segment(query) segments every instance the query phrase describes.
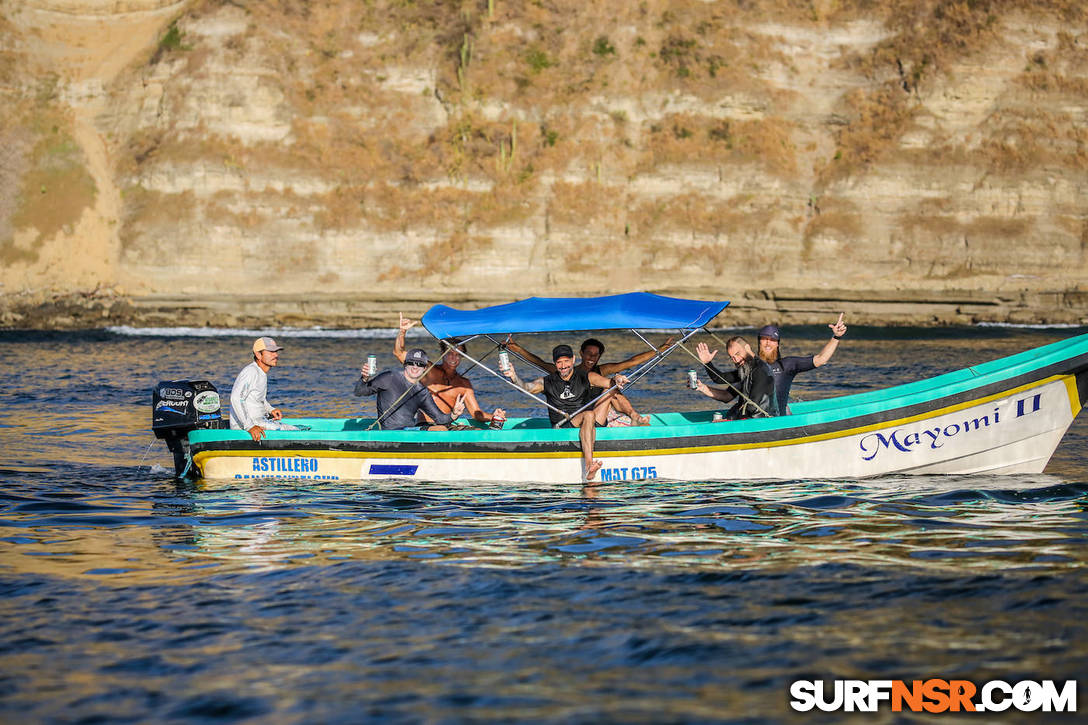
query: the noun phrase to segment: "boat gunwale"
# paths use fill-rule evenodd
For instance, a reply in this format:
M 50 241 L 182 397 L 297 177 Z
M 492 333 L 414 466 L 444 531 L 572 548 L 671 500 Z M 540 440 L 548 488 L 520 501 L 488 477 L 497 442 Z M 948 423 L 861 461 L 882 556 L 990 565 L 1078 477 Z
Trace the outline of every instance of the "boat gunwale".
M 1075 376 L 1088 370 L 1088 334 L 981 364 L 992 367 L 1005 360 L 1011 363 L 985 374 L 963 378 L 964 371 L 975 371 L 980 365 L 889 388 L 816 401 L 841 406 L 775 417 L 717 423 L 706 421 L 640 427 L 598 428 L 597 450 L 640 450 L 657 443 L 663 448 L 701 446 L 700 439 L 719 441 L 727 438 L 738 444 L 770 444 L 795 435 L 799 429 L 805 439 L 823 435 L 844 436 L 848 431 L 874 425 L 885 427 L 890 423 L 974 400 L 1011 394 L 1017 387 L 1033 387 L 1063 376 Z M 255 445 L 244 430 L 200 429 L 189 432 L 189 441 L 194 450 L 230 449 L 269 450 L 285 447 L 323 447 L 356 444 L 360 449 L 384 446 L 408 451 L 418 446 L 429 449 L 504 450 L 514 446 L 539 445 L 550 446 L 577 445 L 577 429 L 518 428 L 514 418 L 514 427 L 501 430 L 481 428 L 465 431 L 267 431 L 264 442 Z M 946 385 L 931 384 L 923 391 L 894 395 L 895 391 L 952 376 L 958 379 Z M 840 405 L 854 397 L 884 393 L 884 407 L 875 401 L 859 405 Z M 1085 350 L 1053 361 L 1039 360 L 1071 346 L 1083 346 Z M 1021 366 L 1027 360 L 1036 360 L 1036 366 L 1012 377 L 1008 368 Z M 909 399 L 894 407 L 887 407 L 886 403 L 901 398 Z M 1076 384 L 1071 395 L 1083 404 L 1084 393 L 1076 394 Z M 691 413 L 700 417 L 709 415 L 710 410 Z M 363 421 L 369 419 L 317 419 Z M 672 413 L 663 415 L 676 416 L 690 413 Z
M 887 411 L 887 418 L 850 421 L 850 426 L 831 426 L 819 431 L 803 425 L 763 432 L 724 431 L 715 423 L 691 425 L 703 429 L 702 434 L 630 440 L 617 439 L 599 440 L 596 451 L 603 455 L 621 455 L 627 453 L 655 455 L 761 447 L 770 448 L 844 437 L 898 426 L 976 406 L 1058 381 L 1064 381 L 1075 408 L 1071 411 L 1075 417 L 1083 400 L 1083 391 L 1088 380 L 1088 370 L 1079 375 L 1054 375 L 978 397 L 963 394 L 933 401 L 934 405 Z M 211 455 L 304 455 L 308 452 L 379 456 L 392 453 L 404 457 L 487 456 L 516 456 L 533 457 L 578 454 L 578 440 L 494 440 L 473 441 L 442 439 L 437 443 L 415 439 L 399 441 L 377 438 L 342 440 L 288 438 L 255 444 L 247 437 L 240 440 L 228 440 L 193 445 L 193 458 Z

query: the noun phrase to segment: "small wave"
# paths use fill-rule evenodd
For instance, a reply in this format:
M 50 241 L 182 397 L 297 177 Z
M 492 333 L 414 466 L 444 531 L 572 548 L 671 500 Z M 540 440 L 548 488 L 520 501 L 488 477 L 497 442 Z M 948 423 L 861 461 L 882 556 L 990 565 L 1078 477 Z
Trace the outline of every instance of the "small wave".
M 127 325 L 104 327 L 105 332 L 122 336 L 137 337 L 256 337 L 266 335 L 288 338 L 361 338 L 394 339 L 398 333 L 397 329 L 389 328 L 337 329 L 326 329 L 318 326 L 306 328 L 292 327 L 249 329 L 202 327 L 136 327 Z M 417 327 L 408 331 L 406 337 L 421 339 L 432 338 L 425 328 Z M 656 328 L 638 328 L 638 332 L 645 334 L 666 333 L 675 333 L 674 329 Z M 713 332 L 732 332 L 755 328 L 741 327 L 718 327 L 708 329 Z
M 398 332 L 393 329 L 325 329 L 320 327 L 302 328 L 289 327 L 258 329 L 215 328 L 207 327 L 136 327 L 124 325 L 104 328 L 106 332 L 122 336 L 145 337 L 256 337 L 266 335 L 287 338 L 394 338 Z M 431 335 L 423 328 L 408 330 L 407 338 L 427 338 Z
M 999 322 L 980 322 L 975 324 L 975 327 L 982 327 L 1024 329 L 1036 329 L 1040 330 L 1055 329 L 1078 329 L 1086 326 L 1079 323 L 1063 323 L 1035 324 L 1021 323 Z

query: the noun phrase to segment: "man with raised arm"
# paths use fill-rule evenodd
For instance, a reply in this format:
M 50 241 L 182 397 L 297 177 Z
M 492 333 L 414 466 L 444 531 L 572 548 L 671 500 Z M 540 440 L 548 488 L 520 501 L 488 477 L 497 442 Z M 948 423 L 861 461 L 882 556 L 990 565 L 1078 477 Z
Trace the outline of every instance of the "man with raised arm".
M 729 384 L 727 388 L 712 388 L 699 381 L 696 389 L 707 396 L 726 403 L 736 400 L 735 404 L 725 416 L 726 420 L 738 420 L 756 417 L 775 416 L 779 414 L 774 388 L 774 380 L 767 363 L 757 357 L 750 345 L 743 337 L 738 336 L 728 339 L 726 345 L 726 352 L 737 368 L 734 372 L 722 373 L 715 368 L 717 375 L 716 382 Z
M 839 342 L 846 333 L 847 327 L 843 321 L 844 313 L 840 313 L 838 320 L 828 326 L 832 331 L 832 337 L 817 354 L 809 356 L 796 356 L 782 357 L 780 353 L 780 329 L 774 325 L 766 325 L 758 332 L 759 357 L 769 365 L 774 379 L 777 402 L 780 414 L 785 415 L 789 414 L 788 406 L 789 394 L 793 380 L 796 375 L 819 367 L 827 363 L 836 352 Z M 721 383 L 722 373 L 711 363 L 718 350 L 710 351 L 705 342 L 696 345 L 696 353 L 712 381 Z
M 437 407 L 444 413 L 450 413 L 458 396 L 464 400 L 465 408 L 473 419 L 483 424 L 490 424 L 494 416 L 506 417 L 505 409 L 497 408 L 491 413 L 485 412 L 478 403 L 472 382 L 457 370 L 465 344 L 455 339 L 451 338 L 445 341 L 451 346 L 448 350 L 444 345 L 440 347 L 440 361 L 427 374 L 422 382 L 430 391 Z M 401 316 L 398 333 L 394 344 L 394 355 L 402 364 L 406 359 L 405 333 L 419 322 Z
M 605 348 L 604 343 L 594 338 L 589 338 L 582 342 L 580 349 L 581 357 L 578 367 L 587 372 L 592 372 L 607 377 L 644 363 L 672 345 L 673 338 L 669 337 L 664 344 L 656 349 L 637 354 L 623 361 L 603 364 L 599 362 Z M 616 391 L 608 399 L 610 403 L 610 409 L 606 410 L 607 422 L 613 420 L 615 415 L 627 415 L 635 425 L 649 425 L 650 418 L 639 414 L 625 395 Z M 506 340 L 506 347 L 546 372 L 555 372 L 556 366 L 543 360 L 513 341 L 512 336 Z M 601 395 L 603 388 L 594 385 L 590 391 L 590 400 L 594 399 Z
M 444 431 L 450 423 L 464 412 L 464 403 L 461 397 L 457 397 L 450 413 L 444 413 L 437 408 L 429 392 L 420 382 L 430 364 L 424 349 L 418 348 L 410 351 L 405 358 L 403 371 L 386 370 L 372 377 L 367 377 L 368 372 L 364 369 L 354 387 L 354 395 L 359 396 L 377 395 L 378 426 L 385 430 L 421 430 Z M 438 425 L 417 425 L 417 414 L 420 410 L 424 412 Z
M 629 381 L 623 374 L 617 374 L 610 379 L 598 373 L 587 371 L 580 366 L 575 367 L 573 349 L 568 345 L 563 344 L 555 347 L 552 352 L 554 371 L 529 383 L 522 383 L 512 365 L 504 372 L 509 379 L 528 392 L 536 394 L 543 392 L 548 404 L 562 412 L 549 408 L 549 417 L 553 425 L 564 427 L 578 427 L 586 480 L 592 480 L 603 464 L 592 457 L 596 435 L 595 426 L 603 424 L 607 412 L 609 395 L 592 408 L 574 414 L 591 401 L 590 391 L 593 386 L 603 388 L 614 388 L 613 394 Z

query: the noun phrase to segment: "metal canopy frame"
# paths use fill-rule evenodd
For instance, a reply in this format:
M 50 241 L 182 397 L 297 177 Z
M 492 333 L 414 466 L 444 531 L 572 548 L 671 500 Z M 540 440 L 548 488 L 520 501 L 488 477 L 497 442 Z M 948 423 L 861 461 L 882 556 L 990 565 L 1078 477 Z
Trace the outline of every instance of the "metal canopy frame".
M 547 402 L 545 398 L 530 392 L 483 362 L 489 356 L 504 347 L 504 343 L 498 342 L 489 334 L 476 334 L 463 338 L 457 338 L 457 345 L 451 343 L 452 338 L 437 340 L 444 349 L 443 355 L 456 347 L 482 337 L 494 344 L 478 360 L 462 349 L 457 350 L 462 356 L 498 379 L 546 408 L 559 414 L 564 418 L 552 427 L 559 428 L 577 415 L 596 406 L 601 400 L 615 391 L 617 386 L 611 386 L 573 413 L 568 414 Z M 618 390 L 626 392 L 658 365 L 676 349 L 680 348 L 698 362 L 698 357 L 682 344 L 701 330 L 717 338 L 718 337 L 704 327 L 675 330 L 681 336 L 665 350 L 660 352 L 636 327 L 627 330 L 657 353 L 637 368 L 628 378 L 628 384 Z M 728 381 L 722 383 L 732 389 L 734 393 L 752 405 L 765 416 L 770 416 L 761 406 Z M 367 430 L 380 425 L 381 420 L 398 407 L 404 397 L 403 394 L 388 410 L 371 424 Z M 520 360 L 542 372 L 546 371 L 516 352 L 509 350 Z M 424 374 L 437 365 L 439 361 L 431 362 Z
M 611 327 L 598 329 L 625 329 L 642 341 L 656 354 L 641 364 L 629 375 L 627 384 L 621 388 L 613 384 L 573 413 L 568 414 L 548 402 L 546 398 L 530 392 L 525 388 L 507 378 L 504 374 L 489 367 L 484 361 L 498 350 L 503 349 L 506 345 L 494 338 L 506 333 L 496 333 L 494 329 L 472 333 L 462 337 L 437 338 L 428 325 L 424 324 L 424 328 L 439 342 L 444 355 L 458 345 L 462 346 L 459 353 L 474 364 L 466 372 L 478 366 L 507 385 L 512 387 L 549 410 L 559 414 L 562 419 L 554 425 L 556 429 L 566 423 L 571 423 L 572 418 L 594 407 L 607 397 L 632 388 L 675 350 L 679 347 L 702 365 L 697 356 L 683 344 L 701 330 L 718 339 L 706 326 L 713 319 L 700 314 L 701 324 L 673 328 L 663 326 L 662 330 L 675 330 L 680 337 L 662 352 L 636 328 Z M 493 346 L 477 359 L 463 349 L 464 344 L 482 337 L 491 342 Z M 726 386 L 766 416 L 766 411 L 730 382 L 724 381 Z M 514 351 L 510 350 L 521 361 L 547 374 L 548 371 Z M 555 333 L 561 331 L 539 329 L 521 334 Z M 441 356 L 438 361 L 432 362 L 425 373 L 440 363 Z M 386 414 L 397 407 L 402 402 L 399 398 Z M 380 426 L 382 415 L 369 427 Z M 721 303 L 723 308 L 729 302 Z
M 551 405 L 543 398 L 528 391 L 486 365 L 480 360 L 475 359 L 462 350 L 461 355 L 515 389 L 551 410 L 561 415 L 564 418 L 552 427 L 558 428 L 580 413 L 592 408 L 600 401 L 613 392 L 614 386 L 609 388 L 574 412 L 569 414 Z M 684 342 L 704 327 L 679 329 L 680 339 L 676 341 L 665 350 L 657 353 L 650 359 L 640 365 L 628 378 L 628 384 L 621 389 L 625 391 L 633 387 L 636 382 L 648 373 Z M 489 333 L 485 335 L 474 335 L 460 340 L 461 345 L 479 337 L 485 337 L 495 345 L 480 358 L 485 359 L 505 344 L 495 340 Z M 654 350 L 658 348 L 635 328 L 628 330 Z M 514 351 L 510 350 L 517 358 L 543 372 L 548 372 Z M 449 349 L 453 347 L 447 340 L 439 340 L 440 344 Z

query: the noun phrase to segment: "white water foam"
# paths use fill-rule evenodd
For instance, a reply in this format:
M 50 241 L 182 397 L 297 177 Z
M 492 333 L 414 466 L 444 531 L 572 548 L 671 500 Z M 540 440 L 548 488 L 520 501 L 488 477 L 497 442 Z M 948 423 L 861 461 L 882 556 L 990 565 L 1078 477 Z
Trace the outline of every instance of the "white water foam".
M 387 329 L 346 329 L 300 328 L 287 327 L 260 329 L 248 329 L 197 327 L 135 327 L 127 326 L 113 326 L 105 328 L 106 332 L 124 336 L 185 337 L 257 337 L 266 335 L 287 338 L 394 338 L 398 331 Z M 424 328 L 417 328 L 408 331 L 407 338 L 425 338 L 430 336 Z
M 1086 327 L 1085 325 L 1076 323 L 1029 324 L 1025 323 L 989 322 L 979 322 L 974 326 L 981 327 L 1008 328 L 1019 329 L 1076 329 Z

